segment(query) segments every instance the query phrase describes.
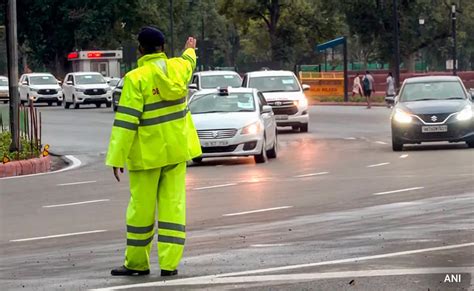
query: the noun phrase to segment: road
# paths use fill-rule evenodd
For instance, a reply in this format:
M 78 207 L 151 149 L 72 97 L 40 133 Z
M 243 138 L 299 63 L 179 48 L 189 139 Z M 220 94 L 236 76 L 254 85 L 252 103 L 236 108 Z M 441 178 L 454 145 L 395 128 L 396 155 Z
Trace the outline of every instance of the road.
M 0 275 L 2 290 L 78 290 L 107 288 L 133 290 L 189 290 L 193 289 L 222 290 L 466 290 L 474 288 L 474 198 L 474 151 L 463 144 L 444 144 L 409 146 L 402 152 L 393 152 L 390 145 L 389 112 L 388 108 L 340 107 L 317 106 L 310 109 L 311 120 L 310 131 L 304 134 L 281 130 L 279 137 L 280 150 L 278 159 L 257 166 L 251 158 L 205 160 L 202 165 L 191 165 L 188 169 L 188 206 L 186 251 L 177 278 L 166 281 L 161 280 L 154 246 L 150 276 L 137 278 L 118 278 L 109 276 L 110 269 L 122 264 L 125 241 L 125 211 L 129 197 L 127 179 L 118 184 L 103 163 L 113 115 L 109 108 L 70 110 L 42 107 L 44 123 L 44 140 L 50 144 L 53 152 L 63 155 L 73 155 L 82 162 L 80 167 L 71 171 L 25 178 L 0 179 L 0 204 L 1 248 Z

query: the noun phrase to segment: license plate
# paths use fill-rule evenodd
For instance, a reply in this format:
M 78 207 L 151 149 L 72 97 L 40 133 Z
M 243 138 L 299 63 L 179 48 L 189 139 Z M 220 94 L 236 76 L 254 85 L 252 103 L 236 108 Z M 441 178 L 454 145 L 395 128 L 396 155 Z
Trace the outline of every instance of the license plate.
M 278 120 L 288 120 L 288 115 L 275 115 L 275 119 Z
M 448 126 L 446 125 L 442 125 L 440 126 L 422 126 L 422 133 L 430 133 L 443 132 L 447 132 L 448 130 Z
M 209 141 L 207 142 L 203 142 L 202 145 L 204 147 L 210 147 L 223 146 L 227 146 L 229 144 L 228 141 Z

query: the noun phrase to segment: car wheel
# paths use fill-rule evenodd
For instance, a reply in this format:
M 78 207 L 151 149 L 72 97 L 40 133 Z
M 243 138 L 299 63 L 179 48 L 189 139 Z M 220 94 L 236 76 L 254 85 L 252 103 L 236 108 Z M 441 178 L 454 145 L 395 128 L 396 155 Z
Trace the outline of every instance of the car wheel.
M 191 160 L 195 163 L 201 163 L 203 159 L 202 157 L 196 157 L 198 158 L 194 158 Z
M 106 102 L 106 107 L 109 108 L 113 105 L 112 104 L 111 102 Z
M 117 104 L 116 106 L 114 102 L 113 104 L 112 108 L 113 106 L 113 111 L 116 112 L 117 112 L 118 109 Z
M 275 134 L 275 138 L 273 146 L 271 149 L 267 151 L 267 157 L 271 159 L 277 158 L 278 146 L 278 136 L 276 131 Z
M 474 148 L 474 141 L 466 141 L 467 146 L 470 148 Z
M 80 107 L 80 106 L 77 102 L 76 104 L 76 99 L 74 95 L 72 97 L 73 101 L 72 99 L 73 103 L 74 109 L 79 109 Z
M 258 163 L 263 163 L 267 162 L 268 158 L 267 156 L 266 145 L 266 138 L 264 138 L 263 141 L 262 148 L 260 154 L 255 155 L 254 158 L 255 162 Z
M 304 124 L 303 123 L 300 127 L 300 132 L 308 132 L 308 123 Z
M 403 144 L 400 140 L 395 137 L 392 136 L 392 147 L 393 151 L 402 151 L 403 149 Z
M 57 104 L 57 106 L 62 106 L 62 101 L 58 101 Z
M 101 103 L 97 103 L 94 105 L 98 108 L 102 107 L 101 106 Z
M 71 108 L 70 107 L 70 103 L 66 101 L 68 100 L 66 99 L 65 95 L 63 95 L 64 108 L 67 109 Z
M 6 104 L 9 102 L 6 100 L 4 100 L 3 103 Z

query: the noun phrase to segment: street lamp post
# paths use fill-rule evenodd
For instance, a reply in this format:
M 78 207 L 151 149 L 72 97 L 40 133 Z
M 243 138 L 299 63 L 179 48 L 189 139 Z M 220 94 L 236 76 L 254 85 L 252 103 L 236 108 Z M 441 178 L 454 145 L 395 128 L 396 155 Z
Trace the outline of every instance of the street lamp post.
M 400 51 L 399 30 L 399 23 L 398 6 L 398 2 L 397 0 L 393 0 L 393 8 L 394 30 L 394 42 L 395 64 L 395 82 L 396 88 L 399 88 L 400 80 Z
M 170 51 L 171 49 L 170 56 L 173 57 L 174 55 L 174 30 L 173 25 L 174 27 L 173 12 L 173 0 L 169 0 L 169 8 L 170 26 Z
M 453 75 L 457 75 L 457 48 L 456 29 L 456 6 L 453 2 L 451 8 L 452 8 L 451 12 L 452 20 L 452 32 L 453 46 L 452 50 L 453 58 Z
M 10 151 L 12 152 L 20 150 L 19 134 L 19 109 L 18 86 L 18 72 L 17 27 L 17 17 L 16 0 L 8 0 L 6 7 L 6 22 L 7 44 L 8 73 L 9 81 L 9 106 L 10 130 L 12 139 L 12 143 L 10 145 Z

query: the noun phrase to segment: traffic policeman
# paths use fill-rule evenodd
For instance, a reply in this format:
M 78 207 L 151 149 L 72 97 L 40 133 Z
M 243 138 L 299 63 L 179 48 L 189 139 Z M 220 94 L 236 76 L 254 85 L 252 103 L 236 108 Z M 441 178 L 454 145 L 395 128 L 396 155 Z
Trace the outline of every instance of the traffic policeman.
M 185 185 L 186 161 L 201 155 L 200 143 L 187 104 L 188 84 L 196 65 L 196 40 L 191 37 L 186 41 L 184 53 L 180 57 L 168 59 L 164 51 L 165 38 L 162 32 L 153 26 L 143 27 L 138 36 L 139 50 L 142 56 L 138 61 L 138 68 L 130 72 L 125 76 L 123 89 L 112 130 L 106 161 L 106 165 L 113 167 L 114 175 L 119 182 L 125 164 L 129 172 L 131 196 L 126 214 L 127 241 L 124 265 L 112 270 L 111 274 L 115 276 L 125 276 L 148 275 L 150 268 L 149 256 L 156 228 L 158 229 L 158 256 L 162 276 L 172 276 L 177 274 L 177 268 L 183 254 L 185 239 Z

